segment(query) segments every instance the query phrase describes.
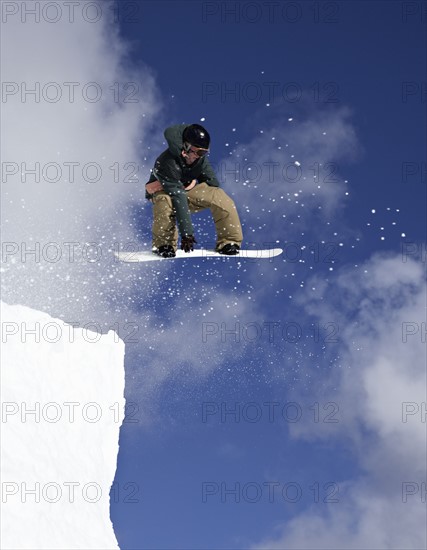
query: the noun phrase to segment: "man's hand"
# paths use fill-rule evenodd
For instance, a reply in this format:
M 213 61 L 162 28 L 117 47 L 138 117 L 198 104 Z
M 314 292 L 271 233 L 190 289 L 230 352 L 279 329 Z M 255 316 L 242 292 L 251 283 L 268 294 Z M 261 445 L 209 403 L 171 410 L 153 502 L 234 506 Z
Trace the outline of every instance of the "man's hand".
M 187 253 L 194 250 L 194 244 L 197 243 L 194 236 L 192 236 L 186 235 L 181 238 L 181 250 L 183 250 Z
M 150 183 L 146 184 L 146 190 L 148 193 L 149 194 L 153 194 L 155 193 L 163 190 L 163 187 L 159 180 L 157 180 Z

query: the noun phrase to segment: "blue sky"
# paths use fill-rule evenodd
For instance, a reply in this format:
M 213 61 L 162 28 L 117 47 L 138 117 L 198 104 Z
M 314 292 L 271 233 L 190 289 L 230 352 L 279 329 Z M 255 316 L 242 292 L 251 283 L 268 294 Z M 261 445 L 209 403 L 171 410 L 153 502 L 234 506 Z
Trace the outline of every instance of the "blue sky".
M 139 503 L 118 502 L 110 508 L 120 548 L 275 548 L 372 547 L 412 547 L 423 539 L 404 531 L 399 540 L 379 535 L 395 512 L 389 511 L 368 529 L 356 501 L 365 483 L 371 488 L 362 496 L 370 503 L 398 490 L 399 468 L 381 483 L 363 457 L 380 436 L 378 427 L 349 411 L 348 384 L 360 385 L 355 348 L 376 362 L 374 328 L 366 337 L 366 313 L 358 304 L 371 298 L 377 313 L 391 288 L 406 281 L 364 283 L 388 254 L 402 267 L 401 248 L 404 242 L 422 243 L 425 239 L 425 175 L 420 174 L 426 151 L 425 118 L 425 29 L 412 7 L 400 2 L 296 2 L 282 17 L 278 11 L 270 18 L 265 3 L 203 2 L 140 2 L 136 21 L 120 25 L 121 36 L 131 42 L 130 62 L 149 65 L 165 106 L 160 115 L 163 124 L 203 121 L 213 137 L 211 161 L 234 169 L 237 162 L 276 162 L 286 164 L 302 158 L 304 179 L 293 184 L 275 173 L 271 181 L 244 182 L 242 164 L 235 183 L 223 179 L 224 188 L 233 195 L 241 212 L 246 239 L 257 243 L 276 241 L 285 247 L 284 257 L 267 264 L 226 262 L 174 263 L 169 270 L 138 267 L 133 272 L 156 277 L 155 290 L 144 303 L 135 301 L 135 311 L 149 307 L 147 338 L 133 346 L 126 357 L 128 399 L 138 404 L 137 422 L 123 425 L 116 481 L 133 481 L 140 487 Z M 310 165 L 329 162 L 328 173 L 320 172 L 324 189 L 308 197 Z M 213 239 L 209 216 L 198 216 L 195 234 Z M 141 238 L 149 240 L 149 206 L 138 220 Z M 301 187 L 306 209 L 285 198 Z M 337 488 L 338 502 L 323 502 L 332 486 Z M 240 417 L 221 416 L 221 407 L 238 409 Z M 266 323 L 276 322 L 273 342 L 269 342 Z M 237 329 L 240 343 L 220 326 Z M 223 491 L 238 487 L 240 501 Z M 406 177 L 401 174 L 406 161 L 410 170 L 419 172 Z M 399 306 L 387 302 L 383 311 L 388 315 Z M 326 145 L 315 133 L 327 129 Z M 388 320 L 378 316 L 379 333 Z M 240 11 L 240 21 L 230 12 L 236 5 Z M 201 341 L 203 330 L 217 331 Z M 315 498 L 315 483 L 320 489 L 320 503 Z M 289 483 L 289 499 L 280 491 Z M 316 284 L 316 299 L 307 291 Z M 318 527 L 309 538 L 310 524 Z M 167 372 L 153 375 L 154 367 Z M 354 276 L 353 286 L 343 281 Z M 331 165 L 336 171 L 329 182 Z M 375 384 L 385 383 L 379 375 Z
M 426 146 L 426 6 L 418 2 L 185 2 L 120 1 L 119 23 L 112 21 L 116 3 L 102 2 L 102 17 L 90 23 L 76 6 L 75 21 L 21 21 L 20 14 L 9 16 L 3 31 L 12 56 L 2 60 L 3 79 L 21 86 L 55 81 L 64 94 L 59 102 L 22 100 L 19 93 L 9 96 L 3 110 L 3 156 L 8 162 L 57 163 L 64 169 L 60 181 L 21 179 L 21 170 L 4 181 L 2 208 L 3 240 L 17 243 L 18 252 L 3 265 L 2 296 L 6 302 L 27 305 L 79 326 L 93 321 L 105 332 L 116 327 L 125 342 L 127 418 L 121 430 L 117 472 L 111 498 L 111 516 L 120 549 L 221 549 L 420 548 L 426 546 L 425 509 L 421 488 L 426 476 L 424 404 L 426 400 L 425 340 Z M 247 247 L 282 246 L 284 254 L 270 261 L 207 259 L 130 265 L 116 262 L 111 251 L 131 241 L 141 248 L 150 247 L 152 212 L 144 197 L 144 184 L 155 159 L 165 147 L 162 130 L 181 121 L 203 123 L 212 135 L 211 160 L 225 189 L 236 201 Z M 21 259 L 22 248 L 54 242 L 62 253 L 61 261 Z M 208 212 L 193 217 L 199 246 L 215 241 L 212 221 Z M 87 82 L 95 82 L 104 94 L 99 102 L 91 102 L 79 92 Z M 79 173 L 84 163 L 97 163 L 104 176 L 94 183 Z M 67 101 L 65 82 L 78 82 L 75 101 Z M 137 85 L 136 102 L 124 100 L 127 83 Z M 65 163 L 78 163 L 76 180 L 70 182 Z M 94 243 L 102 253 L 94 259 L 81 252 Z M 75 258 L 69 258 L 66 242 L 76 242 Z M 409 482 L 418 490 L 407 496 L 402 485 Z M 411 403 L 414 414 L 404 415 L 404 403 Z

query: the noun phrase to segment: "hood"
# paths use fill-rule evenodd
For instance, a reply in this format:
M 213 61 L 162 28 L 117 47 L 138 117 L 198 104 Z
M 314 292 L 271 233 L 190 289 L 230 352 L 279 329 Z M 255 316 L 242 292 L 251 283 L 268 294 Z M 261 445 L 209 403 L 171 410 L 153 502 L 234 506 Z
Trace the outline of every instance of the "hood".
M 175 125 L 167 128 L 164 133 L 164 136 L 168 144 L 168 148 L 173 155 L 180 158 L 183 145 L 182 135 L 185 128 L 189 126 L 188 124 L 181 124 L 179 125 Z

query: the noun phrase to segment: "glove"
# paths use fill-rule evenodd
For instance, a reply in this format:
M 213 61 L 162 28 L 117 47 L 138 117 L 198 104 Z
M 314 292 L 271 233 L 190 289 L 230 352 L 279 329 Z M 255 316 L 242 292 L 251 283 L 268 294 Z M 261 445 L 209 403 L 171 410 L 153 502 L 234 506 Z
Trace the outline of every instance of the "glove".
M 194 244 L 198 242 L 195 240 L 194 236 L 186 235 L 181 238 L 181 250 L 183 250 L 187 253 L 194 250 Z

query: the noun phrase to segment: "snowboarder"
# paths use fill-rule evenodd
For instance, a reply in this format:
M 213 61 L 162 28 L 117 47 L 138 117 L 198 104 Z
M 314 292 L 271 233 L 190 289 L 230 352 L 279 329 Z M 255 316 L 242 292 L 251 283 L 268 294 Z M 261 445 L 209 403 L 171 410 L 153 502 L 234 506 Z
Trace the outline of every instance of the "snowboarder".
M 169 147 L 157 159 L 146 187 L 146 196 L 153 204 L 153 251 L 165 258 L 175 257 L 178 241 L 177 222 L 181 239 L 181 249 L 187 252 L 194 250 L 195 238 L 190 213 L 195 213 L 210 207 L 215 224 L 217 237 L 216 251 L 226 255 L 238 255 L 243 237 L 239 217 L 233 200 L 222 190 L 206 155 L 209 151 L 210 137 L 206 129 L 198 124 L 183 124 L 168 127 L 164 133 Z

